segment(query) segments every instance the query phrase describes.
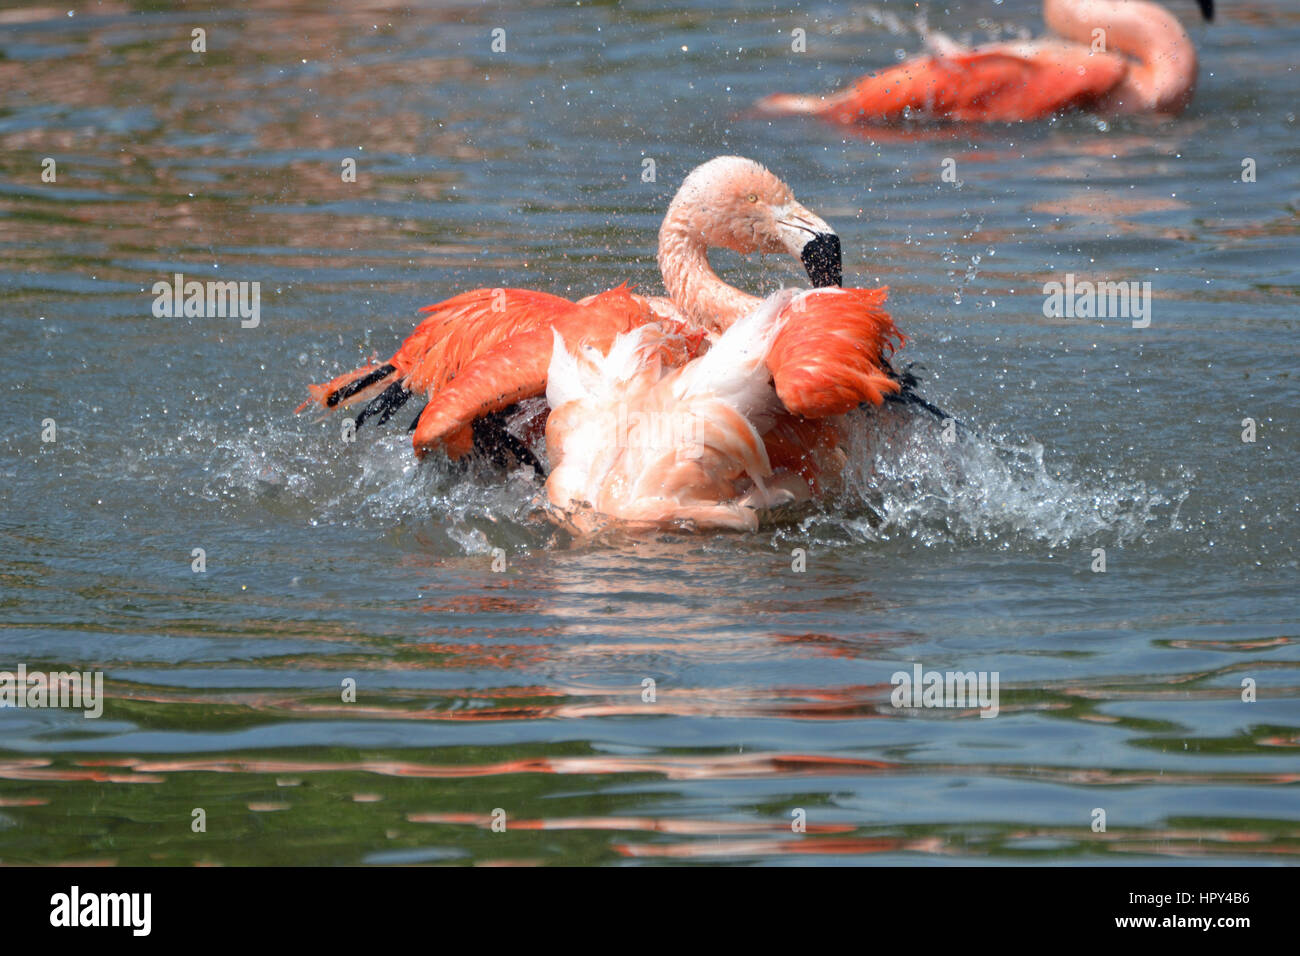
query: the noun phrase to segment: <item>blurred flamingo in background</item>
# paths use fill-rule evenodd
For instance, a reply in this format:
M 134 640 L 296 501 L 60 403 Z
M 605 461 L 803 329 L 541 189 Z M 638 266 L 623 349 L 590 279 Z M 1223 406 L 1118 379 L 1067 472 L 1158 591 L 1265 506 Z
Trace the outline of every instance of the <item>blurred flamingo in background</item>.
M 993 43 L 970 49 L 936 33 L 926 39 L 933 52 L 868 76 L 843 91 L 827 96 L 776 94 L 758 102 L 759 111 L 771 114 L 809 114 L 840 123 L 888 123 L 910 118 L 973 122 L 1008 122 L 1043 118 L 1066 110 L 1083 109 L 1109 114 L 1145 112 L 1179 113 L 1190 100 L 1197 80 L 1197 53 L 1188 35 L 1174 15 L 1148 0 L 1044 0 L 1044 20 L 1055 36 L 1030 41 Z M 1197 0 L 1205 20 L 1213 19 L 1213 0 Z
M 381 423 L 415 394 L 427 395 L 428 403 L 411 426 L 417 456 L 439 448 L 455 459 L 477 448 L 503 458 L 502 450 L 543 471 L 528 441 L 542 426 L 546 409 L 543 402 L 556 332 L 567 343 L 605 353 L 620 335 L 654 322 L 661 336 L 676 336 L 678 365 L 700 354 L 706 342 L 758 307 L 761 300 L 723 282 L 708 265 L 707 248 L 720 247 L 740 252 L 786 252 L 799 258 L 817 287 L 841 284 L 840 241 L 828 224 L 796 201 L 789 186 L 752 159 L 717 157 L 690 172 L 670 205 L 660 231 L 658 260 L 670 298 L 645 298 L 621 287 L 575 302 L 542 292 L 516 289 L 479 289 L 422 310 L 429 315 L 386 363 L 366 365 L 322 385 L 310 386 L 311 397 L 298 411 L 314 403 L 328 410 L 367 401 L 356 424 L 376 415 Z M 820 394 L 836 393 L 852 407 L 881 389 L 909 396 L 910 379 L 894 376 L 889 387 L 858 375 L 835 381 L 825 379 L 846 369 L 805 360 L 796 374 L 794 361 L 785 375 L 788 413 L 774 418 L 764 438 L 770 458 L 814 485 L 838 439 L 826 413 Z M 508 429 L 505 416 L 516 403 L 536 397 L 530 421 Z M 885 363 L 876 342 L 854 346 Z M 868 293 L 872 310 L 884 300 L 884 289 Z M 855 327 L 850 320 L 838 333 L 851 339 Z M 867 298 L 851 300 L 867 309 Z

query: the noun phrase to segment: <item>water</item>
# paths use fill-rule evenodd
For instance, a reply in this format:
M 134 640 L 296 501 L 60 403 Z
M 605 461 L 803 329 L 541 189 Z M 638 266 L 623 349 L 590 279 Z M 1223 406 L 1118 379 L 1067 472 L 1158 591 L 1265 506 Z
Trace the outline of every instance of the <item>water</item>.
M 1300 13 L 1286 0 L 1225 4 L 1214 27 L 1193 26 L 1203 79 L 1191 111 L 1175 122 L 1078 116 L 1038 125 L 866 135 L 809 122 L 754 120 L 745 107 L 766 92 L 827 90 L 920 44 L 910 5 L 782 7 L 403 4 L 331 11 L 299 2 L 173 13 L 146 3 L 14 8 L 0 14 L 0 335 L 0 668 L 103 670 L 107 703 L 98 721 L 64 709 L 0 711 L 0 861 L 117 863 L 1136 862 L 1292 862 L 1300 850 L 1297 576 L 1297 77 Z M 884 284 L 928 396 L 968 426 L 952 445 L 926 417 L 865 413 L 857 423 L 847 492 L 754 535 L 667 535 L 574 542 L 540 519 L 528 475 L 414 464 L 400 426 L 341 443 L 337 426 L 291 415 L 305 388 L 396 346 L 423 305 L 473 287 L 514 284 L 579 297 L 626 280 L 655 292 L 658 220 L 686 170 L 725 151 L 764 160 L 842 234 L 849 283 Z M 150 286 L 173 275 L 262 282 L 262 322 L 152 317 Z M 1043 317 L 1043 283 L 1076 276 L 1153 283 L 1152 323 Z M 998 672 L 1001 712 L 895 710 L 890 676 L 913 668 Z M 957 36 L 1042 28 L 1033 2 L 922 6 L 929 23 Z M 714 261 L 735 285 L 766 292 L 799 277 L 797 263 L 720 254 Z M 787 53 L 795 26 L 808 30 L 808 53 Z M 208 54 L 188 52 L 194 27 L 207 29 Z M 57 159 L 57 185 L 39 180 L 45 156 Z M 1257 183 L 1240 182 L 1243 157 L 1257 161 Z M 358 182 L 340 180 L 343 158 L 357 159 Z M 490 52 L 493 28 L 506 28 L 506 53 Z M 1195 5 L 1170 2 L 1189 25 Z

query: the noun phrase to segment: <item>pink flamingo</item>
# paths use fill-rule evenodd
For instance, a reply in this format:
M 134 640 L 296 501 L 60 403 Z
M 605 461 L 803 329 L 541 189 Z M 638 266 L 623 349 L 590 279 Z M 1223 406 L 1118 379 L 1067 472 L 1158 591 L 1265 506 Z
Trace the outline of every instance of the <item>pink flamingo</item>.
M 690 346 L 677 357 L 683 362 L 698 354 L 707 341 L 759 306 L 760 300 L 722 281 L 707 260 L 708 248 L 726 248 L 741 253 L 788 253 L 798 258 L 817 287 L 841 284 L 840 241 L 829 225 L 797 201 L 788 186 L 756 161 L 726 155 L 707 162 L 688 175 L 670 205 L 660 230 L 658 260 L 670 298 L 646 298 L 621 287 L 575 302 L 545 293 L 518 289 L 478 289 L 423 309 L 428 315 L 387 362 L 369 364 L 310 389 L 311 397 L 297 411 L 314 403 L 329 410 L 367 401 L 356 423 L 376 415 L 382 423 L 414 394 L 425 394 L 429 402 L 411 426 L 418 456 L 439 448 L 456 458 L 479 446 L 498 453 L 503 446 L 523 460 L 538 464 L 526 442 L 506 430 L 502 415 L 516 403 L 545 394 L 556 332 L 567 343 L 606 352 L 618 336 L 651 323 Z M 892 378 L 887 386 L 856 373 L 837 381 L 826 378 L 846 370 L 802 356 L 782 374 L 786 414 L 776 418 L 764 438 L 770 459 L 815 485 L 824 456 L 838 438 L 826 408 L 870 400 L 878 390 L 903 392 L 905 384 Z M 885 290 L 875 290 L 852 301 L 875 310 L 884 299 Z M 860 343 L 863 355 L 879 352 L 879 342 Z
M 772 114 L 812 114 L 837 123 L 889 123 L 912 116 L 966 122 L 1006 122 L 1038 119 L 1071 109 L 1086 109 L 1108 114 L 1144 112 L 1179 113 L 1190 101 L 1197 79 L 1197 55 L 1191 40 L 1175 16 L 1149 0 L 1044 0 L 1044 20 L 1055 36 L 1032 41 L 995 43 L 968 49 L 936 33 L 928 39 L 933 52 L 865 77 L 843 91 L 825 97 L 777 94 L 758 101 L 759 110 Z M 1213 19 L 1213 0 L 1197 0 L 1205 20 Z

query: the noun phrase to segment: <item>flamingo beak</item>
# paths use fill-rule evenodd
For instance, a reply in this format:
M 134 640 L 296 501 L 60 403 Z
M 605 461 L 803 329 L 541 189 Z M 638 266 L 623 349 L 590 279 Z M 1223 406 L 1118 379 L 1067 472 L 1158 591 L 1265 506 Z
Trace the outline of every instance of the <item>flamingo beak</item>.
M 800 258 L 814 287 L 842 286 L 842 263 L 840 238 L 835 233 L 820 233 L 805 244 L 800 254 Z
M 1208 22 L 1214 21 L 1214 0 L 1197 0 L 1199 7 L 1204 19 Z
M 840 239 L 834 231 L 826 222 L 798 204 L 791 204 L 778 219 L 777 225 L 780 231 L 782 243 L 789 253 L 800 259 L 814 287 L 842 286 L 842 259 Z

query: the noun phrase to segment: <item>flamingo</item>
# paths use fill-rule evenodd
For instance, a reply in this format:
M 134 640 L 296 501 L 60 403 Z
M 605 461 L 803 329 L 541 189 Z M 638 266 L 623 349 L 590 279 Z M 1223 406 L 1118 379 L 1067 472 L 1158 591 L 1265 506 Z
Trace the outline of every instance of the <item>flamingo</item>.
M 797 412 L 810 417 L 840 414 L 865 399 L 877 405 L 900 387 L 884 359 L 900 338 L 888 315 L 881 310 L 882 290 L 822 289 L 802 292 L 786 289 L 773 294 L 725 330 L 704 354 L 690 359 L 693 349 L 676 330 L 652 322 L 617 336 L 607 351 L 587 345 L 571 349 L 556 327 L 545 393 L 552 409 L 545 431 L 552 467 L 545 489 L 556 522 L 583 534 L 615 522 L 624 527 L 651 529 L 687 524 L 697 529 L 758 530 L 760 513 L 778 506 L 808 499 L 813 492 L 805 474 L 773 461 L 766 439 L 781 417 Z
M 1176 17 L 1148 0 L 1044 0 L 1044 20 L 1054 36 L 1031 41 L 995 43 L 968 49 L 937 33 L 928 40 L 933 51 L 863 78 L 845 90 L 825 97 L 777 94 L 758 101 L 758 110 L 770 114 L 812 114 L 841 124 L 893 122 L 915 115 L 925 118 L 963 122 L 1005 122 L 1040 119 L 1069 109 L 1088 109 L 1107 114 L 1147 112 L 1177 114 L 1190 102 L 1197 78 L 1197 60 L 1194 45 Z M 1206 21 L 1213 20 L 1213 0 L 1196 0 Z
M 788 186 L 756 161 L 723 155 L 692 170 L 672 200 L 660 230 L 658 260 L 670 298 L 638 296 L 624 285 L 575 302 L 548 293 L 521 289 L 477 289 L 422 309 L 427 316 L 386 363 L 371 362 L 321 385 L 309 386 L 310 398 L 297 408 L 299 413 L 314 403 L 328 411 L 366 401 L 356 420 L 358 426 L 374 416 L 382 423 L 416 393 L 427 396 L 427 404 L 411 425 L 417 457 L 439 448 L 455 459 L 479 446 L 498 453 L 502 446 L 542 471 L 529 446 L 506 430 L 503 417 L 514 404 L 544 395 L 555 336 L 605 353 L 619 336 L 650 324 L 685 343 L 679 361 L 695 357 L 708 341 L 759 305 L 759 299 L 723 282 L 710 267 L 706 249 L 719 246 L 741 253 L 788 253 L 799 259 L 816 287 L 837 286 L 842 282 L 840 242 L 830 225 L 796 201 Z M 787 414 L 776 419 L 766 439 L 770 456 L 816 483 L 818 456 L 836 443 L 833 425 L 818 420 L 827 416 L 826 394 L 854 403 L 869 399 L 877 385 L 858 375 L 837 383 L 822 379 L 831 369 L 805 357 L 784 372 Z M 910 384 L 907 376 L 893 378 L 892 394 L 906 394 Z M 871 290 L 872 309 L 884 300 L 885 290 Z

